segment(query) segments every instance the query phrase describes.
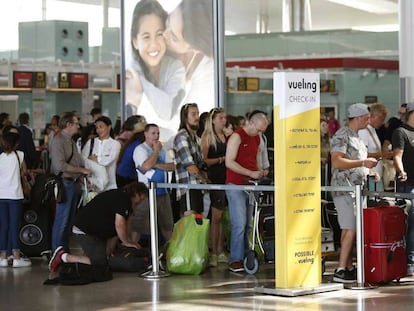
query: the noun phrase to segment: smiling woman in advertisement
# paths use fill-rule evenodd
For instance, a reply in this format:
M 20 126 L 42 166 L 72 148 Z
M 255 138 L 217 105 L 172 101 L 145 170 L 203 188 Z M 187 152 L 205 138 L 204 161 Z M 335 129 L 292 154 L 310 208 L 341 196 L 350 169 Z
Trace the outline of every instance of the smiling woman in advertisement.
M 160 128 L 160 140 L 166 141 L 177 132 L 179 121 L 178 113 L 181 106 L 189 101 L 197 103 L 202 111 L 208 111 L 215 106 L 213 43 L 213 0 L 185 1 L 150 0 L 132 1 L 125 0 L 124 13 L 125 86 L 126 116 L 138 113 L 144 115 L 148 121 L 158 124 Z
M 148 119 L 160 119 L 169 121 L 176 112 L 184 96 L 184 79 L 185 71 L 182 63 L 178 60 L 166 55 L 166 45 L 164 36 L 165 24 L 167 14 L 157 0 L 141 0 L 136 5 L 132 16 L 130 41 L 132 52 L 133 60 L 126 70 L 126 81 L 125 85 L 127 108 L 127 115 L 140 114 L 148 115 Z

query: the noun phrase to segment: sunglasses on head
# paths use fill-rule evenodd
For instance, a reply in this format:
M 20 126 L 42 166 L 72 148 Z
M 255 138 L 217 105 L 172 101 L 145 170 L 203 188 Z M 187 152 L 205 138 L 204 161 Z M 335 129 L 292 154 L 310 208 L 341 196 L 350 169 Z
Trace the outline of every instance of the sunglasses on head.
M 224 110 L 223 108 L 214 108 L 210 110 L 210 116 L 213 117 L 217 114 L 225 111 Z

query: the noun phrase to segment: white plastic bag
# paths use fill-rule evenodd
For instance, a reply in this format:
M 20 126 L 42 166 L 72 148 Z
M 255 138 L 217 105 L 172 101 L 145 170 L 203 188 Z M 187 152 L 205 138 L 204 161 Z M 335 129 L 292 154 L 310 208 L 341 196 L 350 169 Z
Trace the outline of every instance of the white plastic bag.
M 97 193 L 102 192 L 105 188 L 108 182 L 108 175 L 106 169 L 106 167 L 101 165 L 94 161 L 89 159 L 85 159 L 85 168 L 89 169 L 92 171 L 92 175 L 88 177 L 88 180 L 95 186 Z

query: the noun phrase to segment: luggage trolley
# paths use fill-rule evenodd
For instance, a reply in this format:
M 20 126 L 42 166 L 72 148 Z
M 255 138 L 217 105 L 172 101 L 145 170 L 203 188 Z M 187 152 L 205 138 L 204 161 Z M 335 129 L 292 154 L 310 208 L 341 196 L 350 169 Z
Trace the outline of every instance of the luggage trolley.
M 259 226 L 260 212 L 262 207 L 269 205 L 269 203 L 264 203 L 264 201 L 266 194 L 262 192 L 254 191 L 250 191 L 246 190 L 246 192 L 249 196 L 249 200 L 253 200 L 254 207 L 253 220 L 252 236 L 252 240 L 250 244 L 250 248 L 247 253 L 243 261 L 243 265 L 246 273 L 250 274 L 254 274 L 258 271 L 259 267 L 259 262 L 256 251 L 255 252 L 256 239 L 261 252 L 264 254 L 265 252 L 263 247 L 263 243 L 261 239 Z M 271 185 L 271 178 L 263 178 L 258 180 L 256 179 L 249 179 L 248 182 L 256 186 L 259 185 Z

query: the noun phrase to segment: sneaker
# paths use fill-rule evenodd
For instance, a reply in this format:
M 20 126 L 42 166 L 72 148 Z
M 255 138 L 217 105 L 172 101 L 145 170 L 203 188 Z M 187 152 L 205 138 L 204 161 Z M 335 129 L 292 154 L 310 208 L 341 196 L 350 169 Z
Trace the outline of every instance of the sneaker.
M 349 271 L 346 269 L 343 269 L 339 270 L 335 270 L 334 274 L 333 279 L 334 282 L 343 283 L 352 283 L 356 282 L 356 279 L 353 274 L 355 273 L 350 271 Z
M 12 263 L 13 268 L 19 268 L 26 267 L 30 267 L 32 264 L 30 260 L 31 259 L 25 258 L 22 258 L 18 259 L 13 259 L 13 265 Z
M 407 276 L 413 276 L 414 274 L 414 265 L 413 263 L 409 263 L 408 265 L 407 263 Z
M 229 259 L 226 253 L 222 252 L 224 253 L 219 254 L 218 257 L 218 263 L 228 263 Z
M 244 267 L 242 263 L 238 261 L 236 262 L 232 262 L 229 266 L 229 270 L 232 272 L 242 272 L 244 271 Z
M 51 259 L 49 263 L 49 270 L 52 272 L 56 272 L 58 268 L 62 262 L 62 256 L 65 252 L 63 248 L 63 246 L 59 246 L 54 252 Z
M 346 270 L 351 273 L 352 277 L 356 280 L 357 280 L 357 268 L 355 267 L 351 270 L 350 271 L 347 267 Z
M 0 259 L 0 267 L 8 267 L 8 260 L 6 259 Z
M 217 267 L 218 263 L 218 256 L 216 254 L 212 254 L 211 256 L 210 254 L 209 261 L 209 266 L 212 267 Z

